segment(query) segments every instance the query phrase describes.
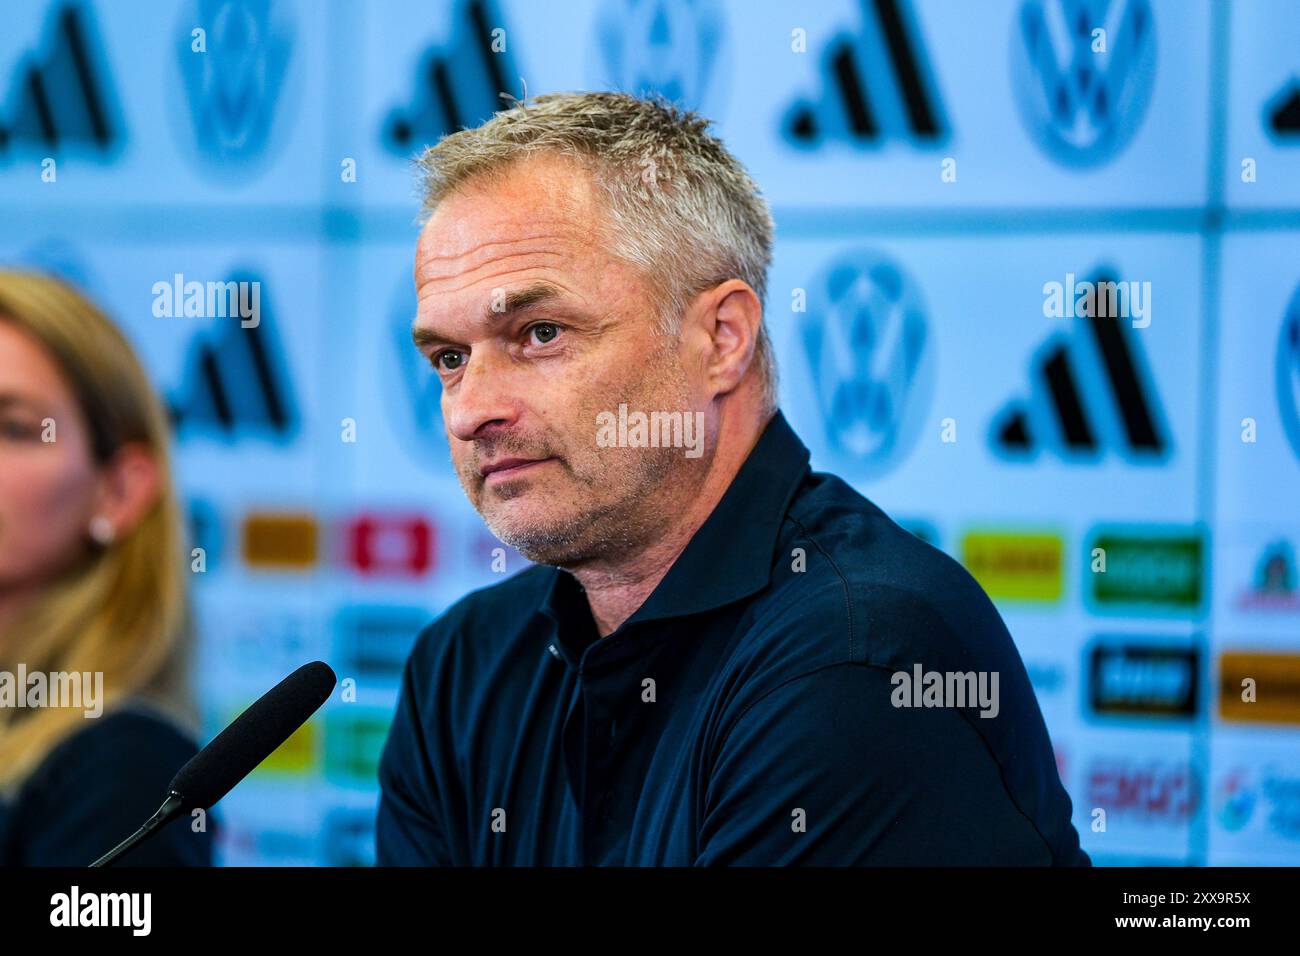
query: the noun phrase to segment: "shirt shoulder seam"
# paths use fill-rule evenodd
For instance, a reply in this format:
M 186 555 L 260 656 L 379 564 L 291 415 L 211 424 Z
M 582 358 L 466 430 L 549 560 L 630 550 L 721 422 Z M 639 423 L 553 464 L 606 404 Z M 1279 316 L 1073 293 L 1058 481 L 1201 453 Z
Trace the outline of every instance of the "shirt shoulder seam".
M 814 536 L 810 534 L 806 526 L 796 517 L 792 514 L 787 513 L 787 517 L 798 529 L 801 537 L 809 541 L 827 561 L 839 580 L 845 603 L 845 611 L 848 629 L 849 655 L 849 662 L 857 662 L 855 633 L 851 591 L 847 578 L 833 558 Z

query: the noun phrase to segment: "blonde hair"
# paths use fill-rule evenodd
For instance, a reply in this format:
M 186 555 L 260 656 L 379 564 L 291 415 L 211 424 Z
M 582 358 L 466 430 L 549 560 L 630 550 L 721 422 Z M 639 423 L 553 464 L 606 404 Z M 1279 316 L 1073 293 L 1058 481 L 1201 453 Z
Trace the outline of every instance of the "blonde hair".
M 168 418 L 129 342 L 109 319 L 88 300 L 61 281 L 35 273 L 0 271 L 0 322 L 12 323 L 35 338 L 60 367 L 89 427 L 91 454 L 102 465 L 127 443 L 142 443 L 153 453 L 160 477 L 158 496 L 141 521 L 105 547 L 98 547 L 48 588 L 13 622 L 5 653 L 23 660 L 28 672 L 102 672 L 104 709 L 132 698 L 150 702 L 178 722 L 193 729 L 194 715 L 186 679 L 189 629 L 183 565 L 184 532 L 170 474 Z M 83 710 L 75 707 L 0 708 L 0 790 L 16 789 L 58 743 L 82 726 Z
M 495 115 L 480 126 L 454 131 L 426 150 L 417 161 L 423 180 L 422 220 L 428 220 L 441 201 L 473 179 L 497 174 L 513 163 L 539 154 L 557 154 L 574 160 L 590 174 L 604 198 L 609 215 L 604 225 L 612 254 L 639 268 L 655 292 L 662 332 L 675 334 L 688 303 L 698 294 L 733 277 L 746 281 L 763 304 L 774 239 L 774 222 L 767 203 L 749 173 L 720 140 L 706 131 L 711 122 L 660 97 L 641 98 L 618 92 L 546 93 Z M 754 354 L 768 411 L 777 405 L 777 368 L 765 321 L 760 326 Z

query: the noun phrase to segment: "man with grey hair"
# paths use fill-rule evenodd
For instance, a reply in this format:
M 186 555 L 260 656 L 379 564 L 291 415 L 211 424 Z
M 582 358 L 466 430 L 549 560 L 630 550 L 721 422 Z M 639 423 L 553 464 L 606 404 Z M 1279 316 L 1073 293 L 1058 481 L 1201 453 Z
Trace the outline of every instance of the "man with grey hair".
M 1009 864 L 1086 864 L 1042 718 L 1019 655 L 989 598 L 957 563 L 904 531 L 838 478 L 809 470 L 809 454 L 777 408 L 777 370 L 762 316 L 774 223 L 757 186 L 702 119 L 665 102 L 606 92 L 544 95 L 442 139 L 422 156 L 426 217 L 414 257 L 418 305 L 413 341 L 442 379 L 442 407 L 454 465 L 467 495 L 493 533 L 537 564 L 462 600 L 422 632 L 404 671 L 398 710 L 381 761 L 376 853 L 380 865 Z

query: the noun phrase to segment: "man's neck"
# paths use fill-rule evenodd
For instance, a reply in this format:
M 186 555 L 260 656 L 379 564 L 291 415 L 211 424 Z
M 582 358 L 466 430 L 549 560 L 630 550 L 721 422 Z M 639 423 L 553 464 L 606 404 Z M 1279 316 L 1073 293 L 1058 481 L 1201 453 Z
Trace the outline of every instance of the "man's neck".
M 716 450 L 707 473 L 697 492 L 687 497 L 683 511 L 669 517 L 670 524 L 656 540 L 637 552 L 613 563 L 607 562 L 570 569 L 583 587 L 601 638 L 613 633 L 641 606 L 662 580 L 722 498 L 762 434 L 770 416 L 748 416 L 741 420 L 728 422 L 725 414 L 719 425 Z

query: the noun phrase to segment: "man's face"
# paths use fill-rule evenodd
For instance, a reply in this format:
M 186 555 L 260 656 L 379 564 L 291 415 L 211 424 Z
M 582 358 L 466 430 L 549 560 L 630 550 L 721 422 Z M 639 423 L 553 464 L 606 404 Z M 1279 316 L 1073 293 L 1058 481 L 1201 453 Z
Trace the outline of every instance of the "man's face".
M 634 268 L 612 257 L 604 248 L 599 227 L 604 215 L 586 173 L 565 161 L 545 156 L 514 165 L 504 177 L 475 183 L 445 199 L 421 233 L 414 262 L 419 311 L 413 329 L 417 345 L 442 379 L 442 408 L 453 461 L 466 494 L 494 534 L 535 562 L 567 566 L 629 554 L 654 540 L 670 506 L 699 486 L 712 455 L 708 440 L 703 457 L 687 458 L 682 448 L 603 447 L 597 442 L 598 416 L 627 404 L 629 411 L 687 411 L 704 408 L 703 357 L 683 354 L 678 342 L 659 333 L 650 290 Z

